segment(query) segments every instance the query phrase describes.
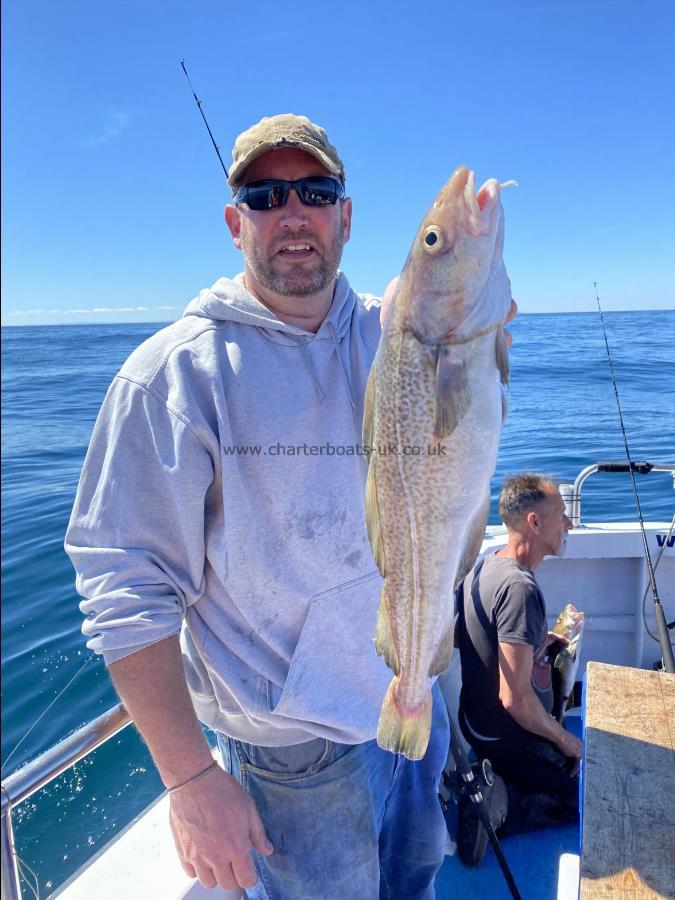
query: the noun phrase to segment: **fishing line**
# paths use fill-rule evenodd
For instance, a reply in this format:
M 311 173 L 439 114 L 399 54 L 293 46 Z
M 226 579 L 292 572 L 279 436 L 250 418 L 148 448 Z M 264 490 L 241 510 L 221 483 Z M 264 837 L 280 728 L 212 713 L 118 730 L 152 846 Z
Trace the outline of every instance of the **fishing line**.
M 40 900 L 39 883 L 38 877 L 34 870 L 21 858 L 15 850 L 14 850 L 18 871 L 27 887 L 30 889 L 36 900 Z M 25 870 L 28 871 L 34 880 L 34 883 L 29 880 Z
M 664 669 L 667 673 L 675 673 L 675 663 L 665 618 L 659 597 L 641 508 L 634 470 L 634 465 L 631 458 L 628 443 L 610 349 L 596 282 L 594 282 L 595 294 L 601 322 L 620 423 L 632 486 L 640 524 L 649 579 L 649 585 L 652 591 L 654 606 L 654 612 L 658 630 Z
M 28 736 L 47 713 L 61 697 L 70 686 L 74 682 L 84 669 L 95 656 L 96 654 L 92 652 L 77 672 L 43 711 L 28 729 L 6 758 L 0 770 L 0 774 L 4 770 L 11 758 Z
M 226 177 L 227 180 L 228 176 L 228 172 L 223 162 L 220 152 L 220 150 L 214 138 L 202 108 L 202 101 L 198 98 L 190 80 L 185 64 L 185 60 L 181 58 L 180 63 L 183 70 L 196 103 L 208 132 L 210 138 Z

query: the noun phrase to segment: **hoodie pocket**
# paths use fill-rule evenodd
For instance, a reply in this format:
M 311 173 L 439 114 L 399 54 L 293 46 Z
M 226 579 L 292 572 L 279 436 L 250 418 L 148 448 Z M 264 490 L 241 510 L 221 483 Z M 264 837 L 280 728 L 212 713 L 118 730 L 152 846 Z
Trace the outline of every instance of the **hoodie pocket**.
M 375 737 L 383 696 L 392 674 L 382 659 L 376 654 L 373 641 L 382 580 L 376 571 L 315 596 L 311 602 L 310 609 L 293 656 L 284 688 L 277 704 L 271 710 L 275 715 L 326 726 L 340 731 L 345 742 L 358 742 Z

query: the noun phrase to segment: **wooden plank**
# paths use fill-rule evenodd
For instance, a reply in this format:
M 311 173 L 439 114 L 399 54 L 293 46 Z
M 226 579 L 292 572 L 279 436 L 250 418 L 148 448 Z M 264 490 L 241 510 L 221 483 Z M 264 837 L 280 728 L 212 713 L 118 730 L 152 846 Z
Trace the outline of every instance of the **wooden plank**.
M 580 871 L 580 899 L 612 897 L 640 900 L 654 897 L 675 898 L 675 804 L 673 796 L 675 781 L 675 675 L 590 662 L 587 669 L 585 728 L 582 848 Z
M 675 676 L 664 673 L 659 673 L 659 679 L 664 702 L 670 735 L 671 747 L 675 747 Z

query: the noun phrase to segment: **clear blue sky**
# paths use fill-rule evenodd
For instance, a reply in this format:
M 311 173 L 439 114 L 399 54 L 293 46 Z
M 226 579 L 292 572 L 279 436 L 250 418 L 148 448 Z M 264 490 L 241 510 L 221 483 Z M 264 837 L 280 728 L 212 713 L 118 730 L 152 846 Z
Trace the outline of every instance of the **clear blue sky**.
M 287 111 L 305 114 L 325 127 L 345 161 L 354 210 L 353 234 L 342 264 L 354 288 L 378 293 L 401 267 L 418 223 L 440 186 L 459 163 L 469 164 L 479 178 L 517 179 L 520 186 L 505 191 L 506 261 L 515 295 L 523 312 L 593 310 L 593 280 L 598 280 L 605 309 L 675 308 L 675 2 L 320 2 L 193 2 L 80 0 L 5 0 L 3 7 L 3 324 L 173 320 L 200 289 L 241 269 L 240 255 L 232 246 L 221 215 L 230 193 L 178 62 L 183 56 L 227 165 L 234 136 L 262 116 Z

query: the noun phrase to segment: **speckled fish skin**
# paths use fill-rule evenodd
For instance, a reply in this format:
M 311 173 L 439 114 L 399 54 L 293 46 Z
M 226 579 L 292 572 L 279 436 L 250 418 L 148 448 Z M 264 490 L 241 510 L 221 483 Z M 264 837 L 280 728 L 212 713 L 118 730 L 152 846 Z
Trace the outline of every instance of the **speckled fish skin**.
M 502 384 L 508 380 L 508 355 L 502 327 L 511 308 L 511 289 L 502 258 L 503 222 L 499 183 L 492 179 L 476 192 L 473 173 L 463 166 L 446 183 L 418 230 L 387 315 L 367 388 L 364 421 L 364 444 L 371 449 L 366 494 L 366 520 L 373 553 L 384 580 L 375 638 L 376 649 L 395 673 L 382 705 L 377 737 L 380 747 L 413 759 L 423 758 L 428 743 L 431 721 L 431 679 L 449 666 L 453 640 L 454 586 L 473 563 L 482 543 L 489 507 L 489 483 L 495 467 L 504 410 Z
M 573 694 L 576 675 L 578 669 L 581 650 L 581 643 L 585 620 L 584 612 L 577 610 L 573 604 L 569 603 L 563 608 L 554 625 L 553 632 L 567 639 L 567 643 L 559 649 L 555 656 L 552 675 L 554 688 L 554 700 L 553 715 L 562 724 L 564 720 L 568 704 Z

